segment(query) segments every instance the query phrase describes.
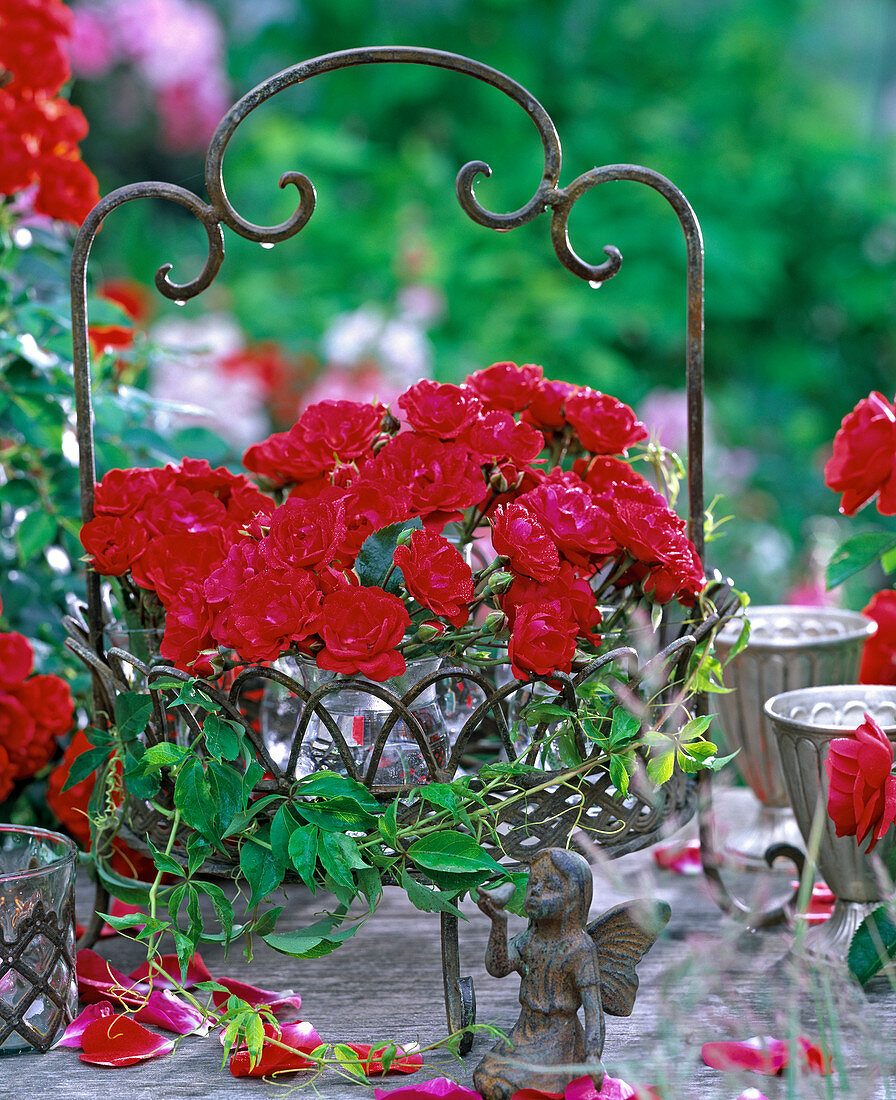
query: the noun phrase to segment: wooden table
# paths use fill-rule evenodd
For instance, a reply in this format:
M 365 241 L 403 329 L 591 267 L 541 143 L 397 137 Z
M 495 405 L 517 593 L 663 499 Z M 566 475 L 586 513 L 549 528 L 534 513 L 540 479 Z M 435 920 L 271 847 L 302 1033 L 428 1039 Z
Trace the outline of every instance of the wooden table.
M 604 1060 L 611 1075 L 657 1087 L 664 1100 L 735 1100 L 749 1086 L 773 1100 L 809 1097 L 896 1098 L 896 994 L 886 979 L 879 977 L 863 992 L 839 974 L 819 973 L 787 955 L 793 935 L 785 928 L 750 934 L 719 911 L 708 896 L 701 877 L 686 877 L 658 869 L 649 850 L 595 866 L 595 914 L 620 901 L 640 896 L 662 897 L 672 905 L 672 918 L 662 938 L 640 966 L 641 990 L 631 1018 L 608 1020 Z M 388 889 L 378 914 L 339 950 L 318 960 L 294 961 L 259 945 L 250 965 L 236 946 L 226 962 L 220 949 L 201 952 L 212 973 L 240 978 L 267 989 L 295 988 L 303 997 L 302 1017 L 314 1024 L 324 1041 L 433 1041 L 445 1033 L 438 917 L 417 913 L 398 891 Z M 88 1066 L 71 1049 L 0 1059 L 0 1098 L 166 1100 L 170 1098 L 270 1097 L 283 1095 L 285 1083 L 235 1078 L 221 1066 L 221 1048 L 214 1032 L 208 1039 L 184 1038 L 172 1055 L 120 1070 Z M 711 1070 L 702 1063 L 700 1049 L 706 1041 L 768 1035 L 786 1039 L 796 1033 L 823 1040 L 840 1053 L 834 1077 L 804 1076 L 794 1080 Z M 479 1021 L 507 1028 L 516 1020 L 518 984 L 514 977 L 496 981 L 484 972 L 483 957 L 489 924 L 469 900 L 462 905 L 470 924 L 461 926 L 462 973 L 475 977 Z M 463 1063 L 438 1052 L 426 1055 L 427 1069 L 414 1076 L 391 1076 L 376 1083 L 387 1090 L 443 1074 L 466 1084 L 491 1040 L 480 1034 Z M 98 951 L 127 973 L 141 961 L 141 945 L 120 938 L 101 941 Z M 323 1099 L 372 1096 L 373 1091 L 328 1072 L 312 1086 Z M 717 798 L 720 820 L 736 821 L 751 812 L 749 792 L 733 790 Z M 786 890 L 787 876 L 734 875 L 742 891 Z M 287 904 L 301 920 L 320 905 L 304 889 L 293 889 Z M 309 1075 L 297 1075 L 284 1080 L 295 1086 Z M 511 933 L 524 926 L 512 918 Z

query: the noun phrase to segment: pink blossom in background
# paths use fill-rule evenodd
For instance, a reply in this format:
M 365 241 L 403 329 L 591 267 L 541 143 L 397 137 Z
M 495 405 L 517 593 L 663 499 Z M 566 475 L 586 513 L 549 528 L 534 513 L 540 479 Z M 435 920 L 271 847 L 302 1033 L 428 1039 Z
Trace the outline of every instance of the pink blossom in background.
M 71 38 L 68 43 L 68 51 L 73 72 L 79 77 L 89 79 L 99 77 L 106 73 L 120 56 L 120 51 L 107 15 L 100 8 L 88 5 L 83 5 L 74 9 L 74 18 Z
M 685 390 L 671 390 L 660 386 L 649 392 L 638 405 L 638 416 L 646 425 L 649 431 L 666 447 L 680 454 L 686 454 L 688 433 L 687 399 Z

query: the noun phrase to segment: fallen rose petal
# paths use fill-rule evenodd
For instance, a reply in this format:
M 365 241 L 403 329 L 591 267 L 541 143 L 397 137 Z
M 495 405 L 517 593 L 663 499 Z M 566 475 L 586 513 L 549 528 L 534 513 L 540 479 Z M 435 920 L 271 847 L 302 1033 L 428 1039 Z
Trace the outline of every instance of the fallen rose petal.
M 144 1002 L 151 992 L 149 986 L 135 981 L 117 969 L 92 950 L 84 948 L 78 952 L 76 958 L 76 973 L 79 997 L 86 1005 L 105 1000 L 131 1008 L 137 1007 Z
M 272 991 L 261 989 L 238 980 L 225 977 L 213 979 L 219 984 L 225 987 L 228 992 L 215 991 L 212 996 L 216 1008 L 224 1008 L 230 995 L 236 996 L 253 1006 L 266 1005 L 275 1013 L 286 1010 L 295 1011 L 301 1007 L 301 996 L 290 991 Z
M 83 1050 L 79 1056 L 81 1060 L 91 1064 L 118 1067 L 133 1065 L 147 1059 L 169 1053 L 174 1047 L 174 1041 L 165 1039 L 152 1033 L 126 1015 L 111 1015 L 95 1020 L 86 1027 L 81 1037 Z
M 823 1075 L 829 1075 L 833 1073 L 833 1057 L 827 1049 L 817 1044 L 813 1043 L 805 1037 L 799 1036 L 797 1042 L 802 1051 L 805 1067 L 811 1072 Z
M 361 1067 L 367 1076 L 380 1076 L 384 1074 L 399 1073 L 415 1073 L 423 1066 L 422 1056 L 418 1053 L 406 1054 L 399 1046 L 395 1056 L 388 1069 L 384 1071 L 382 1063 L 378 1058 L 387 1048 L 390 1044 L 383 1044 L 376 1047 L 366 1044 L 345 1043 L 360 1059 Z
M 512 1096 L 510 1100 L 564 1100 L 564 1094 L 543 1091 L 536 1088 L 525 1088 L 515 1092 Z
M 480 1094 L 448 1078 L 441 1077 L 402 1086 L 393 1090 L 374 1089 L 375 1100 L 385 1100 L 385 1098 L 394 1098 L 394 1100 L 429 1100 L 433 1097 L 437 1097 L 441 1100 L 481 1100 Z
M 88 1005 L 68 1026 L 60 1039 L 55 1043 L 54 1047 L 65 1047 L 80 1048 L 82 1044 L 81 1039 L 84 1031 L 88 1025 L 98 1019 L 115 1014 L 113 1007 L 109 1001 L 102 1001 Z
M 157 1026 L 181 1035 L 192 1034 L 207 1035 L 212 1022 L 209 1017 L 168 990 L 157 989 L 152 991 L 134 1014 L 134 1018 L 140 1022 Z
M 584 1076 L 574 1080 L 567 1085 L 564 1095 L 565 1100 L 597 1100 L 602 1097 L 606 1100 L 626 1100 L 634 1094 L 628 1085 L 624 1086 L 630 1090 L 623 1095 L 617 1091 L 613 1091 L 613 1084 L 623 1085 L 625 1083 L 606 1076 L 604 1078 L 604 1082 L 600 1090 L 596 1088 L 593 1079 L 589 1076 Z
M 653 850 L 653 857 L 658 866 L 678 874 L 687 875 L 694 875 L 702 872 L 699 840 L 695 839 L 689 841 L 657 845 Z
M 701 1051 L 704 1062 L 712 1068 L 721 1070 L 742 1069 L 770 1076 L 778 1074 L 788 1062 L 789 1058 L 788 1044 L 772 1037 L 755 1037 L 744 1041 L 714 1042 L 704 1044 Z
M 279 1025 L 279 1034 L 273 1024 L 264 1024 L 265 1039 L 259 1061 L 252 1067 L 248 1049 L 242 1047 L 233 1051 L 230 1061 L 230 1070 L 234 1077 L 262 1077 L 274 1072 L 287 1072 L 317 1068 L 317 1063 L 303 1056 L 322 1046 L 322 1041 L 312 1024 L 302 1021 L 297 1021 L 290 1024 Z M 291 1049 L 267 1041 L 274 1038 Z
M 816 883 L 813 887 L 806 910 L 796 914 L 796 918 L 804 921 L 809 925 L 816 925 L 824 922 L 831 916 L 836 899 L 832 891 L 823 883 Z M 796 889 L 800 883 L 794 880 L 791 884 L 792 889 Z
M 132 980 L 151 983 L 155 990 L 172 990 L 181 986 L 181 970 L 177 955 L 170 954 L 161 956 L 151 961 L 147 960 L 129 975 Z M 203 982 L 213 980 L 201 956 L 197 952 L 189 960 L 183 986 L 188 989 Z

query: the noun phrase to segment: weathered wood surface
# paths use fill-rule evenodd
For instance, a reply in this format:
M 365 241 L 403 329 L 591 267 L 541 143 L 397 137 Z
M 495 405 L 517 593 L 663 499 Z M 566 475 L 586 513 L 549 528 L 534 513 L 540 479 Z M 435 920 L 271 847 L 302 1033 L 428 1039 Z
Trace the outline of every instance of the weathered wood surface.
M 885 978 L 877 978 L 864 994 L 839 974 L 819 974 L 787 956 L 793 933 L 785 929 L 748 934 L 716 908 L 699 877 L 683 877 L 657 869 L 649 851 L 595 867 L 594 915 L 618 901 L 641 896 L 661 897 L 672 905 L 672 918 L 662 938 L 640 965 L 641 989 L 632 1017 L 608 1020 L 604 1059 L 610 1073 L 632 1082 L 656 1086 L 665 1100 L 734 1100 L 751 1086 L 772 1100 L 798 1098 L 896 1098 L 896 993 Z M 237 947 L 226 962 L 218 949 L 202 951 L 211 972 L 240 978 L 265 988 L 294 988 L 303 995 L 302 1016 L 313 1023 L 324 1040 L 432 1042 L 445 1033 L 438 917 L 416 913 L 397 891 L 389 890 L 377 915 L 337 952 L 314 961 L 293 961 L 259 945 L 250 965 Z M 221 1048 L 214 1033 L 206 1039 L 184 1038 L 172 1056 L 124 1069 L 104 1069 L 83 1064 L 72 1049 L 0 1059 L 0 1098 L 167 1100 L 171 1098 L 275 1097 L 308 1079 L 301 1074 L 274 1082 L 235 1079 L 221 1065 Z M 805 1075 L 795 1080 L 714 1071 L 703 1065 L 699 1050 L 705 1041 L 767 1035 L 786 1038 L 797 1033 L 826 1041 L 837 1053 L 837 1073 L 831 1078 Z M 518 1016 L 517 979 L 492 980 L 482 966 L 489 921 L 468 901 L 469 924 L 461 926 L 462 972 L 475 976 L 479 1020 L 508 1028 Z M 491 1041 L 481 1034 L 463 1064 L 441 1053 L 427 1054 L 428 1069 L 414 1077 L 392 1076 L 376 1083 L 387 1090 L 444 1073 L 470 1086 L 472 1071 Z M 371 1096 L 373 1091 L 328 1072 L 310 1087 L 325 1100 Z M 100 942 L 99 951 L 126 972 L 142 961 L 140 945 L 120 939 Z M 720 800 L 720 818 L 735 820 L 750 812 L 749 794 L 734 790 Z M 314 911 L 318 904 L 305 890 L 292 890 L 287 905 L 299 917 Z M 736 882 L 755 893 L 761 876 L 739 875 Z M 788 875 L 771 879 L 779 893 Z

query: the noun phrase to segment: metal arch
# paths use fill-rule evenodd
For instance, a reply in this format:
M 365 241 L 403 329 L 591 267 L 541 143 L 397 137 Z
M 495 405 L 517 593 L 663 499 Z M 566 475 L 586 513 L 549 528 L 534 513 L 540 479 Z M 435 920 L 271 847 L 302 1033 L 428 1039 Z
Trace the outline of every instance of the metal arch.
M 310 181 L 302 173 L 291 172 L 280 178 L 280 187 L 292 183 L 300 190 L 301 202 L 291 218 L 274 227 L 259 227 L 241 217 L 228 201 L 223 181 L 223 158 L 228 143 L 243 119 L 264 102 L 286 88 L 320 74 L 365 64 L 404 63 L 428 65 L 466 74 L 497 88 L 520 105 L 532 119 L 541 137 L 545 159 L 543 178 L 530 201 L 513 213 L 497 214 L 486 210 L 474 196 L 473 183 L 478 174 L 491 175 L 491 170 L 485 162 L 473 161 L 462 167 L 457 175 L 456 188 L 461 206 L 473 220 L 489 228 L 507 230 L 523 225 L 544 211 L 559 179 L 561 160 L 560 141 L 554 124 L 544 107 L 521 85 L 498 70 L 475 60 L 449 52 L 421 47 L 383 46 L 351 49 L 320 56 L 285 69 L 264 81 L 240 99 L 229 111 L 212 137 L 206 162 L 206 184 L 211 201 L 222 221 L 240 235 L 255 242 L 274 243 L 288 238 L 300 230 L 310 217 L 314 207 L 314 192 Z

